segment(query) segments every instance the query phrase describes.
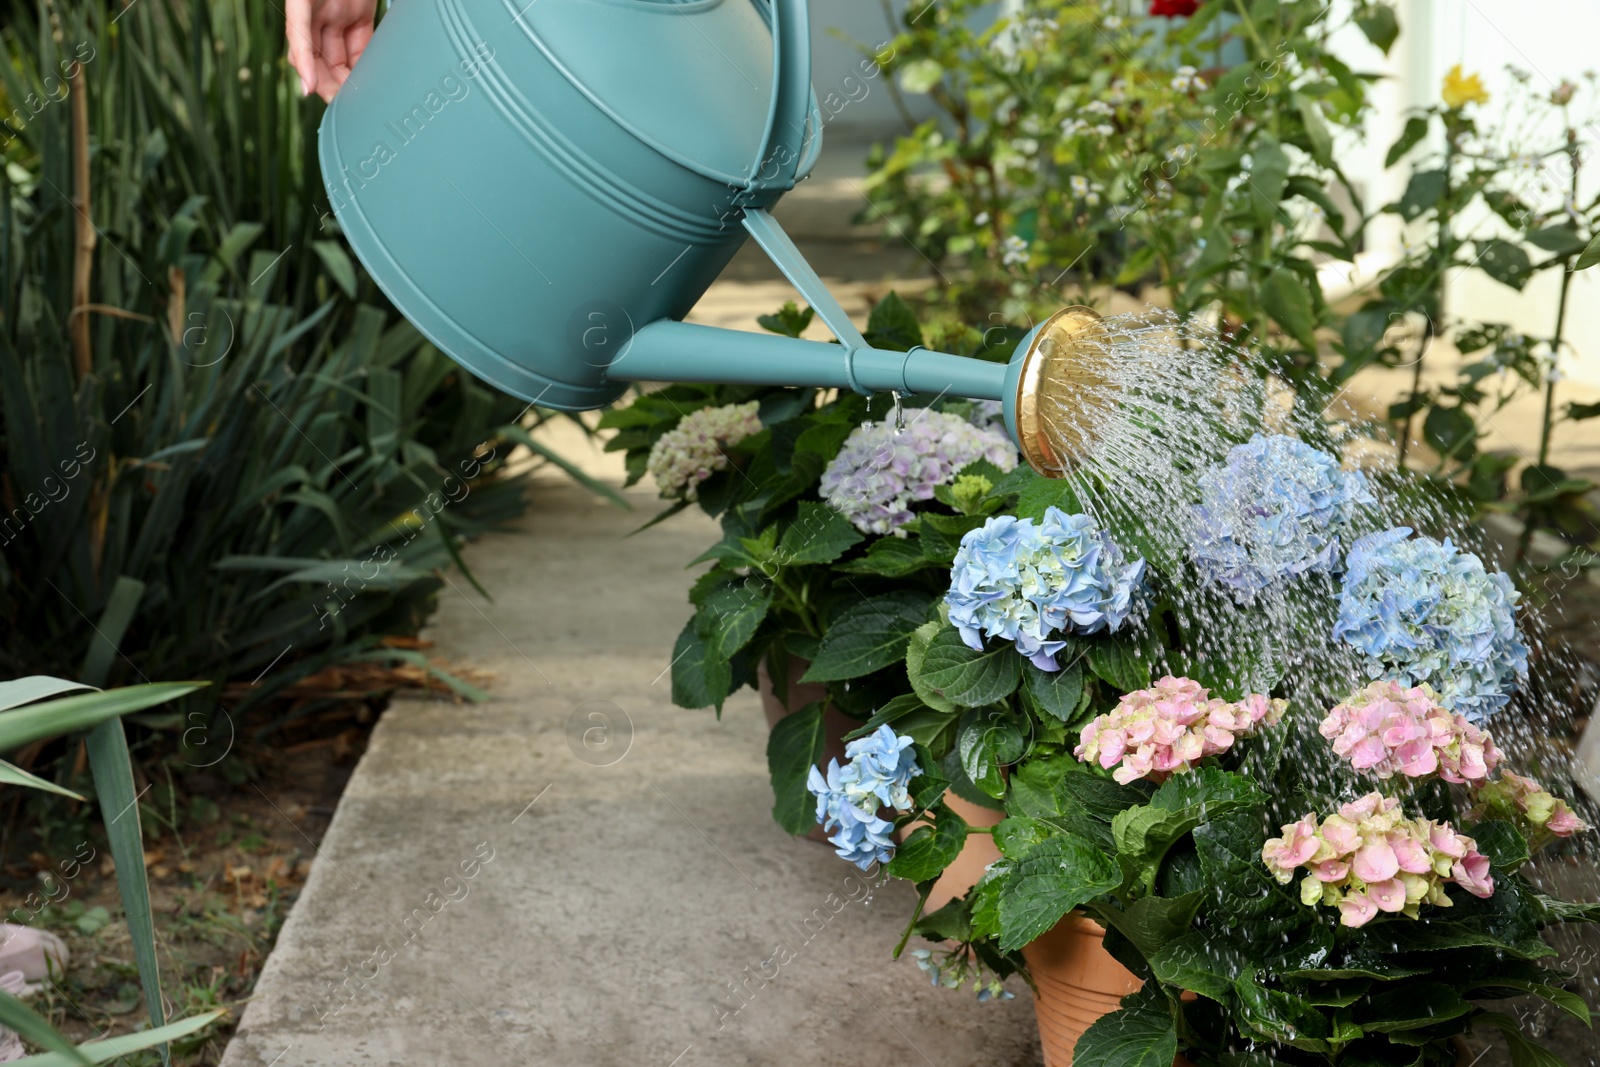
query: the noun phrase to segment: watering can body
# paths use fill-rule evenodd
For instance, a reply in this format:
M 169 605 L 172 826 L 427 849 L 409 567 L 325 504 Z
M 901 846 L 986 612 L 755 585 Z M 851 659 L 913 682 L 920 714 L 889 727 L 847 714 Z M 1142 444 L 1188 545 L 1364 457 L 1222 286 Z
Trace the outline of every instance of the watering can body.
M 1018 392 L 1030 378 L 1022 354 L 1037 355 L 1046 323 L 1024 340 L 1010 366 L 922 350 L 891 352 L 870 347 L 767 210 L 816 163 L 823 125 L 811 87 L 807 0 L 406 0 L 392 8 L 326 114 L 319 132 L 319 153 L 330 204 L 353 250 L 395 305 L 440 349 L 485 381 L 533 403 L 564 410 L 589 410 L 611 403 L 634 381 L 742 382 L 1003 399 L 1008 425 L 1034 461 L 1018 429 Z M 753 235 L 841 343 L 827 344 L 684 324 L 685 316 L 748 237 Z

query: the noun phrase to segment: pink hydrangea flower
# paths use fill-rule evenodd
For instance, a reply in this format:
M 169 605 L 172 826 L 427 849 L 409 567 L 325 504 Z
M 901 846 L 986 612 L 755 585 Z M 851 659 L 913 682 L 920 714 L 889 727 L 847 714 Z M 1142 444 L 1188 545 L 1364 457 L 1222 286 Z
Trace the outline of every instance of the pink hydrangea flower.
M 1587 831 L 1590 827 L 1579 818 L 1566 803 L 1546 790 L 1534 779 L 1504 770 L 1496 780 L 1479 786 L 1475 793 L 1471 816 L 1475 818 L 1499 818 L 1518 823 L 1528 838 L 1531 850 L 1541 848 L 1555 838 L 1562 838 Z
M 1318 729 L 1331 742 L 1335 753 L 1349 761 L 1355 770 L 1370 773 L 1383 780 L 1399 774 L 1412 779 L 1436 775 L 1449 783 L 1467 783 L 1485 780 L 1503 757 L 1488 734 L 1438 703 L 1438 696 L 1427 685 L 1408 688 L 1392 680 L 1380 680 L 1366 687 L 1345 703 L 1333 707 Z
M 1210 697 L 1207 690 L 1192 679 L 1167 676 L 1159 680 L 1153 688 L 1126 694 L 1111 712 L 1097 717 L 1083 731 L 1074 753 L 1083 762 L 1095 761 L 1108 770 L 1114 767 L 1113 777 L 1123 785 L 1142 778 L 1159 782 L 1176 773 L 1189 770 L 1196 762 L 1230 749 L 1237 739 L 1280 720 L 1288 702 L 1253 694 L 1236 703 Z
M 1417 919 L 1422 903 L 1451 906 L 1443 885 L 1452 881 L 1476 896 L 1489 897 L 1494 889 L 1489 860 L 1476 850 L 1476 842 L 1445 824 L 1405 816 L 1398 800 L 1374 792 L 1347 804 L 1321 822 L 1313 812 L 1282 828 L 1283 836 L 1266 841 L 1261 859 L 1280 883 L 1289 884 L 1302 866 L 1309 872 L 1300 878 L 1300 898 L 1307 906 L 1338 906 L 1343 925 L 1359 928 L 1381 913 L 1399 913 Z

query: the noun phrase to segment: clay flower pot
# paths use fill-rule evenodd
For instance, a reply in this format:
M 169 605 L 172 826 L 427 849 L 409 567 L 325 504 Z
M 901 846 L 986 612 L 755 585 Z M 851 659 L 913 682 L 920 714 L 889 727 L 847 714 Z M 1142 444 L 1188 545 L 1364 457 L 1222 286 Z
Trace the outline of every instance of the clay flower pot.
M 1100 1017 L 1120 1008 L 1120 998 L 1139 990 L 1143 982 L 1114 959 L 1104 947 L 1104 927 L 1075 911 L 1022 950 L 1037 990 L 1035 1008 L 1045 1067 L 1070 1067 L 1073 1051 L 1080 1036 Z

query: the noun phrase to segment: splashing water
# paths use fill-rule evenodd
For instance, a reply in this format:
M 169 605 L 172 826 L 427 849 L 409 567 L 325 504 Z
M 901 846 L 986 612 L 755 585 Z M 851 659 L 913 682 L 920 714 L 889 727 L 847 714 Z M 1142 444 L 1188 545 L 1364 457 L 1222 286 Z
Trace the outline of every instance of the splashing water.
M 1162 590 L 1171 615 L 1150 620 L 1171 639 L 1185 634 L 1187 645 L 1156 650 L 1154 669 L 1197 678 L 1228 695 L 1279 690 L 1297 707 L 1318 712 L 1291 716 L 1274 759 L 1287 753 L 1332 794 L 1337 777 L 1315 723 L 1324 712 L 1369 681 L 1354 650 L 1332 637 L 1340 587 L 1339 565 L 1355 537 L 1403 525 L 1476 554 L 1491 568 L 1504 567 L 1512 547 L 1446 490 L 1395 470 L 1396 449 L 1383 426 L 1362 415 L 1332 387 L 1294 390 L 1207 326 L 1159 310 L 1109 318 L 1054 352 L 1045 349 L 1036 395 L 1042 447 L 1084 512 L 1127 537 L 1126 549 L 1178 579 Z M 1256 434 L 1286 434 L 1342 459 L 1345 469 L 1361 470 L 1368 488 L 1333 551 L 1334 567 L 1270 584 L 1248 596 L 1206 580 L 1194 559 L 1201 477 Z M 1553 781 L 1567 781 L 1576 719 L 1594 699 L 1595 671 L 1550 634 L 1549 609 L 1525 595 L 1517 616 L 1532 668 L 1508 705 L 1485 723 L 1516 769 Z M 1536 885 L 1572 899 L 1597 899 L 1600 889 L 1592 843 L 1587 839 L 1549 850 L 1525 871 Z M 1580 973 L 1591 1002 L 1600 997 L 1600 968 L 1577 927 L 1549 931 L 1570 968 Z M 1592 824 L 1596 808 L 1581 792 L 1574 798 Z M 1237 624 L 1244 612 L 1257 615 L 1254 626 Z M 1241 528 L 1253 519 L 1236 514 Z

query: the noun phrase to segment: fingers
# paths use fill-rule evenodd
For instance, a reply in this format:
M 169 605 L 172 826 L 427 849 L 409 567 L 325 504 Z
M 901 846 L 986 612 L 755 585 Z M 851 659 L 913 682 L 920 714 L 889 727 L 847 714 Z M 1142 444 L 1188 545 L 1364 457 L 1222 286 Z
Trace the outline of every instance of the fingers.
M 286 35 L 289 62 L 300 76 L 303 96 L 318 89 L 318 75 L 315 53 L 311 36 L 311 14 L 312 0 L 286 0 L 285 6 L 286 22 Z
M 359 22 L 346 30 L 345 37 L 345 43 L 348 66 L 353 68 L 364 52 L 373 35 L 374 29 L 373 22 L 369 19 L 364 22 Z
M 317 81 L 315 90 L 325 102 L 331 103 L 334 97 L 339 90 L 349 72 L 348 68 L 330 66 L 324 57 L 319 56 L 316 61 L 317 65 Z
M 344 34 L 346 30 L 345 26 L 323 22 L 320 27 L 321 55 L 330 67 L 336 70 L 344 67 L 347 71 L 349 65 L 346 55 Z

